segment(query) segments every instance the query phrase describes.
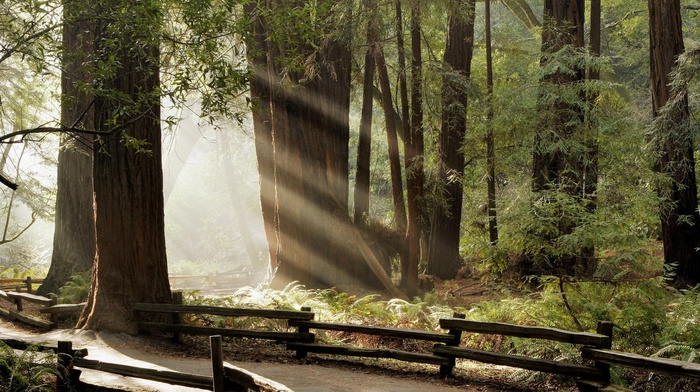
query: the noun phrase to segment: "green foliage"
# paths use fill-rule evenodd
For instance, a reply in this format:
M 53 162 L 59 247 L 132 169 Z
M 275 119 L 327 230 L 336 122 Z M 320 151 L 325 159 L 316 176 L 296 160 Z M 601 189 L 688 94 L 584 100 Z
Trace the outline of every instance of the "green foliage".
M 78 304 L 86 301 L 88 297 L 91 285 L 91 277 L 92 271 L 87 271 L 82 273 L 78 273 L 71 276 L 69 282 L 59 289 L 58 302 L 64 304 Z
M 678 359 L 693 362 L 699 362 L 698 357 L 700 346 L 700 285 L 683 292 L 675 298 L 668 306 L 668 321 L 663 329 L 662 348 L 654 354 L 657 356 Z
M 5 392 L 17 392 L 34 391 L 39 392 L 48 391 L 52 391 L 55 384 L 56 368 L 55 363 L 56 359 L 55 354 L 48 352 L 41 352 L 35 347 L 31 347 L 20 354 L 16 354 L 13 349 L 0 341 L 0 391 Z

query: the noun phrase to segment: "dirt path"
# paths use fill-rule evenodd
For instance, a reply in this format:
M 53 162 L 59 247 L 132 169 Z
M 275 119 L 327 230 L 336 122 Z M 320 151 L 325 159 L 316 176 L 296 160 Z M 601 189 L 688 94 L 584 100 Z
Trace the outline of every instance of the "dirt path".
M 420 379 L 399 377 L 368 371 L 360 366 L 344 368 L 295 363 L 244 362 L 227 362 L 230 364 L 247 370 L 285 385 L 296 392 L 377 392 L 392 391 L 415 392 L 498 391 L 504 389 L 480 385 L 469 385 L 451 386 L 428 375 Z M 144 349 L 143 341 L 139 338 L 121 334 L 110 334 L 68 329 L 53 331 L 41 334 L 25 331 L 6 321 L 0 321 L 0 338 L 10 338 L 36 342 L 54 343 L 60 340 L 71 340 L 76 348 L 87 348 L 89 353 L 88 358 L 102 361 L 156 369 L 165 369 L 201 375 L 211 375 L 211 366 L 209 360 L 185 357 L 180 353 L 173 352 L 169 355 L 158 354 Z M 92 384 L 123 388 L 130 391 L 164 391 L 185 392 L 201 390 L 120 376 L 92 370 L 84 370 L 80 379 Z

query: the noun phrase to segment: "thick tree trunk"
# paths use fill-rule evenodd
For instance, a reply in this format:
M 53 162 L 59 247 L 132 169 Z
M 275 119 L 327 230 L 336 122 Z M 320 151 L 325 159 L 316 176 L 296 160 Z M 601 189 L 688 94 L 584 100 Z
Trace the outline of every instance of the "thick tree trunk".
M 58 161 L 55 226 L 51 264 L 45 280 L 37 291 L 40 295 L 58 294 L 60 288 L 68 282 L 73 274 L 89 271 L 92 267 L 95 255 L 95 235 L 92 190 L 92 135 L 62 135 Z M 61 123 L 67 126 L 75 126 L 85 129 L 94 129 L 94 109 L 92 105 L 93 96 L 80 88 L 81 85 L 89 85 L 92 77 L 84 64 L 89 61 L 88 55 L 93 52 L 94 38 L 94 23 L 86 20 L 82 15 L 90 6 L 89 2 L 68 1 L 64 5 L 63 44 L 63 60 L 61 78 Z
M 669 181 L 658 185 L 661 202 L 660 211 L 665 264 L 672 266 L 674 285 L 678 288 L 700 284 L 700 217 L 697 210 L 698 206 L 692 127 L 688 125 L 689 113 L 687 91 L 670 87 L 670 75 L 676 64 L 677 57 L 684 52 L 680 1 L 649 0 L 650 48 L 650 75 L 654 116 L 665 116 L 664 122 L 655 129 L 659 157 L 655 167 L 658 171 L 668 177 Z M 667 108 L 663 107 L 668 104 L 673 106 Z M 662 107 L 667 112 L 662 114 Z
M 248 55 L 248 60 L 252 69 L 252 77 L 250 86 L 255 144 L 260 184 L 261 206 L 264 228 L 268 244 L 268 255 L 270 259 L 270 267 L 273 272 L 277 269 L 277 245 L 275 197 L 275 174 L 273 154 L 272 131 L 272 112 L 270 87 L 277 79 L 271 74 L 268 65 L 268 51 L 273 50 L 268 45 L 266 40 L 267 34 L 266 24 L 256 3 L 250 3 L 244 7 L 246 16 L 251 22 L 253 30 L 247 41 L 249 50 Z
M 473 0 L 467 1 L 465 14 L 452 13 L 448 20 L 448 30 L 444 61 L 447 68 L 443 77 L 442 106 L 442 125 L 438 145 L 438 153 L 437 196 L 440 200 L 435 207 L 432 218 L 431 234 L 428 261 L 428 272 L 441 278 L 454 278 L 462 265 L 459 249 L 460 227 L 462 212 L 463 191 L 461 178 L 464 170 L 465 160 L 462 148 L 466 134 L 467 88 L 470 79 L 471 63 L 473 49 L 475 5 Z
M 138 330 L 132 310 L 133 303 L 167 303 L 171 301 L 166 258 L 164 228 L 163 182 L 161 154 L 158 47 L 148 34 L 148 27 L 159 23 L 155 16 L 157 5 L 153 3 L 141 3 L 137 6 L 128 1 L 112 3 L 101 12 L 122 12 L 126 8 L 134 13 L 128 19 L 140 27 L 134 30 L 120 28 L 118 19 L 108 26 L 109 17 L 98 18 L 97 38 L 100 43 L 118 43 L 118 47 L 99 47 L 98 54 L 107 50 L 119 59 L 115 74 L 101 83 L 105 88 L 95 100 L 96 119 L 100 130 L 113 132 L 96 140 L 93 168 L 97 251 L 88 303 L 79 320 L 78 327 L 87 329 L 136 334 Z M 118 118 L 118 123 L 125 124 L 123 129 L 114 130 L 111 125 L 114 119 L 113 113 L 129 113 L 128 118 Z M 125 144 L 130 139 L 143 148 Z
M 296 48 L 285 47 L 275 38 L 268 40 L 268 65 L 271 75 L 281 75 L 283 70 L 279 67 L 290 59 L 283 57 L 288 50 L 298 51 L 306 61 L 303 67 L 291 67 L 285 80 L 276 81 L 271 79 L 271 94 L 272 134 L 277 222 L 276 250 L 278 265 L 275 286 L 282 286 L 291 281 L 298 281 L 313 287 L 326 287 L 350 281 L 356 276 L 357 263 L 348 262 L 350 249 L 346 242 L 349 237 L 342 232 L 348 228 L 348 180 L 350 73 L 350 52 L 346 42 L 336 38 L 325 38 L 312 46 L 308 41 Z M 347 13 L 341 16 L 349 17 L 349 9 L 333 8 L 334 13 Z M 340 15 L 319 15 L 316 22 Z M 332 28 L 343 28 L 342 24 L 334 24 Z M 344 32 L 333 36 L 342 37 Z M 281 5 L 278 11 L 285 12 Z

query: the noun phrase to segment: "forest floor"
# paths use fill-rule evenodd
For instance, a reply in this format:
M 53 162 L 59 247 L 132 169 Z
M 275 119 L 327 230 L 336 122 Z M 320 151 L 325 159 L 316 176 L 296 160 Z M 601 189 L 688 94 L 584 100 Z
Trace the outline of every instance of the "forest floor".
M 507 391 L 558 391 L 575 390 L 571 381 L 561 385 L 551 385 L 547 382 L 534 384 L 524 382 L 513 376 L 513 369 L 474 363 L 456 367 L 453 377 L 439 379 L 437 366 L 420 365 L 388 360 L 346 359 L 342 357 L 314 354 L 304 359 L 298 359 L 282 345 L 267 341 L 243 339 L 225 339 L 224 360 L 228 363 L 285 385 L 296 392 L 377 392 L 401 390 L 406 392 Z M 184 342 L 178 345 L 167 337 L 118 335 L 71 329 L 72 320 L 64 320 L 60 329 L 43 333 L 19 324 L 0 319 L 0 339 L 4 337 L 39 342 L 55 342 L 59 340 L 72 340 L 75 348 L 87 348 L 90 359 L 156 369 L 166 369 L 201 375 L 211 375 L 209 344 L 207 337 L 185 337 Z M 489 299 L 498 299 L 500 294 L 472 279 L 462 279 L 446 283 L 436 282 L 436 292 L 455 305 L 468 308 L 470 304 Z M 195 391 L 196 389 L 175 387 L 171 385 L 119 376 L 91 370 L 84 370 L 81 379 L 85 382 L 124 391 Z

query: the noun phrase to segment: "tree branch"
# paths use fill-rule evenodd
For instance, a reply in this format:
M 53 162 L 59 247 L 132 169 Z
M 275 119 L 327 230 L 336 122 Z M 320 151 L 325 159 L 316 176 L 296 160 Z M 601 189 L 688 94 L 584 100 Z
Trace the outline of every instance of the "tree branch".
M 0 175 L 0 183 L 13 190 L 17 190 L 18 186 L 17 184 L 12 182 L 5 177 L 1 174 Z

